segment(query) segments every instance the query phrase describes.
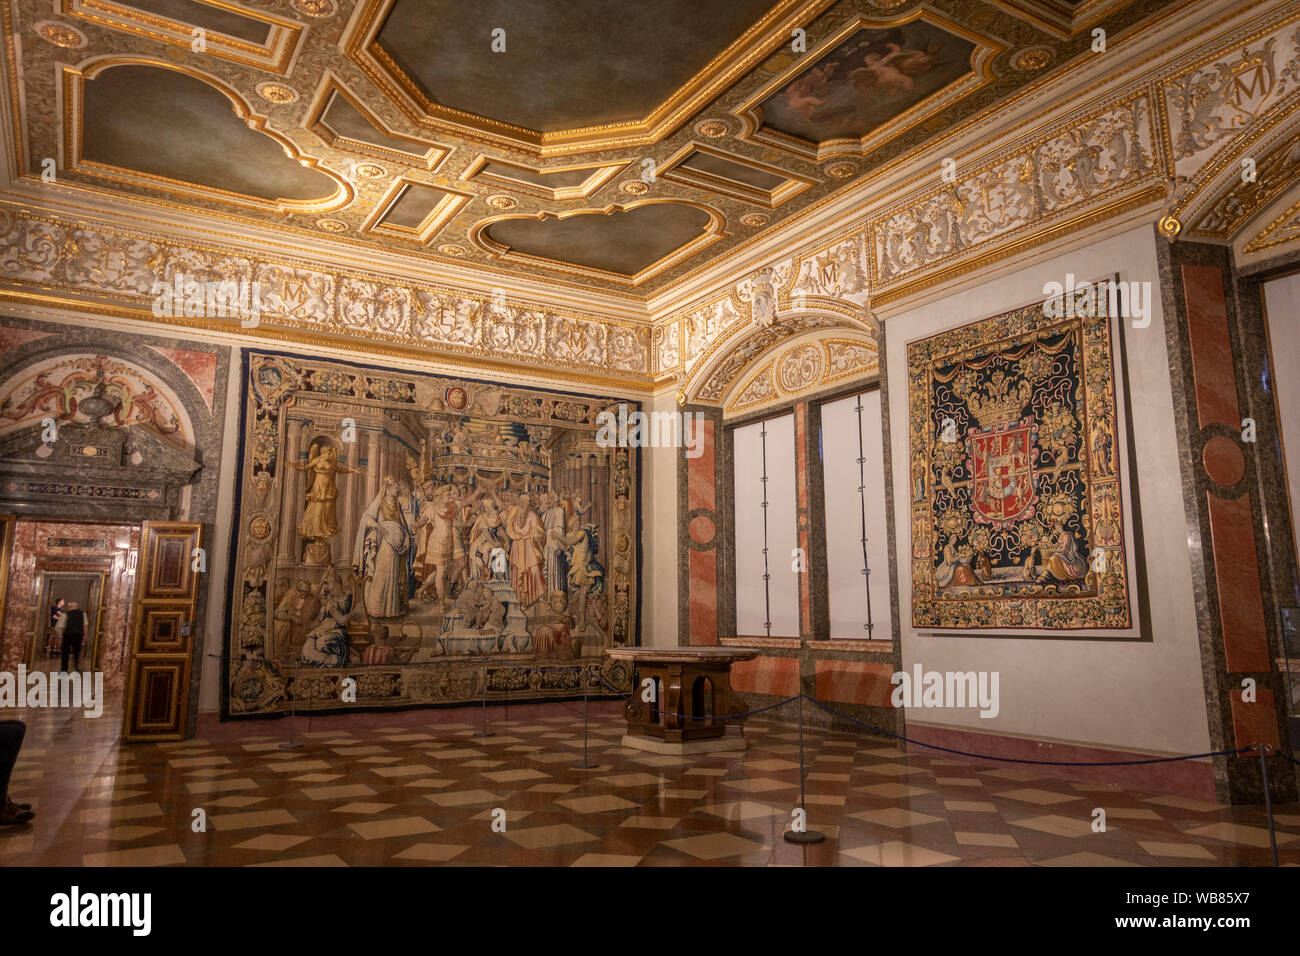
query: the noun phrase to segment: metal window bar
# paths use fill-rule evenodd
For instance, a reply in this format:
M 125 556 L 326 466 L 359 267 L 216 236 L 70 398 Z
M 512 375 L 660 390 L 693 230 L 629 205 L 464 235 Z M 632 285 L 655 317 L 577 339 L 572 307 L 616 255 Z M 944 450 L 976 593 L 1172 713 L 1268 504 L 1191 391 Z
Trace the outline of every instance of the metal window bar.
M 866 595 L 867 619 L 864 625 L 870 640 L 874 626 L 872 616 L 870 584 L 870 572 L 867 545 L 865 487 L 865 454 L 862 433 L 863 427 L 861 393 L 856 398 L 857 427 L 859 450 L 859 456 L 857 460 L 859 467 L 859 483 L 858 490 L 860 502 L 861 538 L 864 584 Z
M 766 468 L 766 421 L 760 425 L 762 472 L 761 478 L 762 488 L 763 542 L 762 552 L 764 565 L 765 625 L 766 636 L 771 636 L 772 624 L 770 610 L 770 573 L 768 557 L 768 530 L 767 511 L 768 507 L 767 486 L 768 478 Z

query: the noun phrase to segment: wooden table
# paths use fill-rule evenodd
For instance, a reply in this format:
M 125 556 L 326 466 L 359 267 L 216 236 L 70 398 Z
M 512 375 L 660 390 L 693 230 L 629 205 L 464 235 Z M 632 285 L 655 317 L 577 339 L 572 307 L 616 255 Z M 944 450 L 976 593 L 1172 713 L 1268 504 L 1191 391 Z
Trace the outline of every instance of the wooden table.
M 625 747 L 665 754 L 683 754 L 745 749 L 747 745 L 741 733 L 742 719 L 722 719 L 745 712 L 746 706 L 730 687 L 730 671 L 732 663 L 757 658 L 758 650 L 745 648 L 709 647 L 639 648 L 612 648 L 606 651 L 611 659 L 631 663 L 633 671 L 633 692 L 625 710 L 629 729 L 622 742 Z M 654 694 L 647 700 L 647 680 L 654 680 Z

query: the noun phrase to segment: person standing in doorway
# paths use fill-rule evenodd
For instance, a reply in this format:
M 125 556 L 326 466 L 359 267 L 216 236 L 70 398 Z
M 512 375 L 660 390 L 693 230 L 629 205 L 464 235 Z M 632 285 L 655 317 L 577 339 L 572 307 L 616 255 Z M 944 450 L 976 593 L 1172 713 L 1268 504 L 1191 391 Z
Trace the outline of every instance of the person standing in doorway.
M 73 670 L 79 670 L 79 657 L 86 630 L 86 615 L 75 601 L 68 603 L 57 629 L 61 633 L 61 670 L 67 672 L 70 653 L 73 659 Z
M 45 652 L 48 657 L 58 653 L 55 643 L 58 638 L 57 626 L 66 606 L 66 599 L 60 597 L 50 610 L 50 620 L 46 629 Z

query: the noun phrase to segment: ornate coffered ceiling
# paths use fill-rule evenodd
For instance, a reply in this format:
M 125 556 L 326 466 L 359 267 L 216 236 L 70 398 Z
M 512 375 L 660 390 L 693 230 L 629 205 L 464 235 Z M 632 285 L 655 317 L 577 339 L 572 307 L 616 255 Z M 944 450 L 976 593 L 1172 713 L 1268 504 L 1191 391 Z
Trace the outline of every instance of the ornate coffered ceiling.
M 454 264 L 485 276 L 510 275 L 633 298 L 648 297 L 827 204 L 862 180 L 922 151 L 954 126 L 996 109 L 1028 86 L 1092 54 L 1086 24 L 1101 23 L 1113 36 L 1157 20 L 1179 0 L 730 0 L 726 3 L 666 0 L 614 6 L 601 0 L 482 0 L 263 0 L 0 0 L 6 31 L 14 173 L 36 185 L 54 160 L 58 186 L 87 197 L 129 197 L 165 214 L 196 213 L 212 221 L 274 228 L 289 242 L 324 242 L 361 254 L 375 248 L 430 266 Z
M 431 12 L 437 0 L 269 0 L 254 7 L 213 0 L 3 0 L 10 179 L 0 195 L 0 298 L 30 306 L 157 320 L 151 309 L 157 282 L 253 280 L 263 291 L 260 324 L 237 334 L 637 390 L 671 387 L 684 401 L 717 404 L 738 415 L 844 374 L 870 375 L 878 329 L 916 301 L 1040 249 L 1087 242 L 1100 230 L 1159 220 L 1167 236 L 1229 244 L 1254 262 L 1300 246 L 1300 10 L 1284 0 L 1264 0 L 1247 11 L 1230 0 L 990 0 L 802 2 L 751 8 L 733 38 L 702 13 L 689 40 L 577 33 L 563 3 L 484 7 L 507 18 L 519 6 L 575 45 L 614 43 L 622 58 L 594 51 L 594 63 L 642 69 L 674 41 L 692 70 L 673 74 L 671 93 L 556 104 L 538 92 L 516 96 L 532 127 L 497 106 L 524 86 L 502 78 L 489 99 L 422 103 L 414 93 L 438 80 L 431 61 L 382 62 L 384 27 L 403 3 Z M 491 53 L 491 25 L 478 55 L 505 58 L 530 36 L 526 21 L 506 19 L 505 53 Z M 229 329 L 229 320 L 173 314 L 164 321 L 203 330 Z M 1094 23 L 1109 31 L 1110 55 L 1088 54 Z M 789 49 L 792 29 L 805 30 L 804 54 Z M 556 90 L 588 72 L 559 69 Z M 201 26 L 206 51 L 190 48 Z

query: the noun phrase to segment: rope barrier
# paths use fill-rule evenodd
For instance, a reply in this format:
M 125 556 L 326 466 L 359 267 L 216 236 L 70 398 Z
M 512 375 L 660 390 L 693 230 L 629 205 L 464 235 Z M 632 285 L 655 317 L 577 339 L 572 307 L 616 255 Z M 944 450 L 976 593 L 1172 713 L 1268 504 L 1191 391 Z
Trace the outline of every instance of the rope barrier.
M 1270 748 L 1273 752 L 1300 767 L 1300 760 L 1297 760 L 1294 756 L 1287 752 L 1280 749 L 1276 749 Z
M 704 715 L 672 714 L 652 707 L 654 714 L 677 720 L 714 721 L 741 720 L 779 708 L 803 698 L 825 712 L 878 735 L 949 754 L 988 761 L 1044 766 L 1081 767 L 1132 766 L 1167 763 L 1221 756 L 1236 756 L 1256 750 L 1254 745 L 1189 755 L 1116 761 L 1059 761 L 1004 757 L 944 747 L 894 733 L 843 713 L 805 694 L 799 694 L 753 710 L 728 715 Z M 632 702 L 633 695 L 624 693 L 596 672 L 595 677 L 606 690 L 626 701 Z M 506 659 L 491 657 L 479 658 L 466 658 L 465 663 L 479 664 L 494 663 L 514 663 Z M 1269 747 L 1269 751 L 1300 767 L 1300 760 L 1285 751 Z M 581 673 L 588 665 L 555 663 L 545 665 L 559 669 L 572 669 Z M 293 663 L 273 659 L 272 663 Z
M 881 735 L 947 753 L 979 759 L 1013 763 L 1053 766 L 1124 766 L 1163 763 L 1199 759 L 1207 757 L 1235 755 L 1249 752 L 1255 748 L 1250 746 L 1229 750 L 1223 750 L 1191 755 L 1124 761 L 1098 761 L 1094 762 L 1037 760 L 1024 758 L 1011 758 L 980 754 L 939 746 L 892 733 L 839 712 L 810 697 L 804 696 L 813 704 L 826 712 Z

